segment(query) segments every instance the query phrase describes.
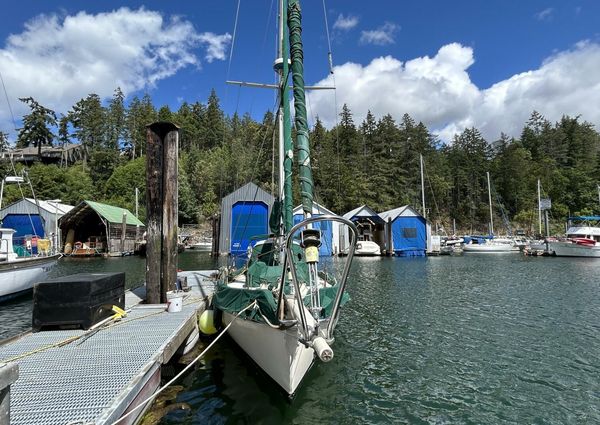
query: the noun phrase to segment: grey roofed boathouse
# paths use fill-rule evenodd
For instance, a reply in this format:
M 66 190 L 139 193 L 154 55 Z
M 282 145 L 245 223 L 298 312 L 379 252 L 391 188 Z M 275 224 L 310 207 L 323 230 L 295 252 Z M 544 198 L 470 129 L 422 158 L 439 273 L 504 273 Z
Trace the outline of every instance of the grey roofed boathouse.
M 260 188 L 255 184 L 250 182 L 221 199 L 221 215 L 219 237 L 219 251 L 220 255 L 233 254 L 244 254 L 253 236 L 269 233 L 268 220 L 275 198 L 269 193 Z

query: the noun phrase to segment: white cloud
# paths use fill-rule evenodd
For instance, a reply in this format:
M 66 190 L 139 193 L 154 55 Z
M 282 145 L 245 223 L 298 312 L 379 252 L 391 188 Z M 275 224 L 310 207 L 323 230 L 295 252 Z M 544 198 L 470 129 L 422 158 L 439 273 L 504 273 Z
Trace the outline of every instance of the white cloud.
M 207 45 L 207 53 L 205 57 L 209 63 L 213 62 L 215 59 L 220 60 L 224 60 L 226 57 L 226 52 L 232 38 L 230 34 L 217 35 L 211 32 L 207 32 L 200 35 L 199 40 L 203 43 Z
M 200 67 L 201 47 L 205 49 L 204 57 L 207 62 L 225 58 L 225 52 L 232 37 L 228 34 L 198 33 L 191 23 L 180 18 L 165 19 L 160 13 L 143 9 L 132 10 L 125 7 L 110 12 L 93 15 L 83 12 L 61 18 L 56 15 L 41 15 L 26 23 L 23 32 L 9 36 L 4 48 L 0 50 L 0 67 L 17 120 L 28 110 L 17 98 L 32 96 L 41 103 L 59 112 L 66 112 L 76 101 L 90 93 L 97 93 L 102 99 L 110 96 L 119 85 L 125 94 L 148 87 L 190 65 Z M 11 128 L 7 108 L 1 107 L 0 112 L 0 125 L 4 128 Z
M 345 16 L 341 13 L 337 18 L 333 26 L 334 30 L 347 31 L 357 26 L 359 19 L 358 17 L 349 15 L 350 16 Z
M 554 9 L 552 8 L 547 8 L 539 12 L 534 15 L 537 20 L 544 21 L 548 21 L 552 20 Z
M 522 129 L 532 111 L 536 110 L 552 121 L 559 120 L 562 115 L 579 116 L 600 128 L 600 75 L 596 71 L 600 66 L 600 44 L 582 41 L 571 49 L 547 58 L 539 68 L 518 74 L 484 89 L 478 88 L 470 79 L 468 69 L 474 62 L 473 50 L 457 43 L 442 46 L 434 57 L 423 56 L 404 63 L 390 56 L 377 58 L 365 66 L 354 63 L 347 63 L 334 68 L 338 105 L 348 104 L 355 117 L 355 122 L 360 123 L 370 109 L 378 118 L 389 112 L 398 121 L 405 112 L 418 121 L 422 121 L 444 141 L 451 141 L 454 135 L 471 126 L 476 126 L 489 141 L 494 141 L 503 131 L 510 136 L 519 137 Z M 318 115 L 328 127 L 335 123 L 333 95 L 325 91 L 309 92 L 312 116 Z M 334 85 L 333 76 L 328 76 L 317 85 Z
M 378 28 L 374 30 L 367 30 L 361 32 L 360 43 L 365 44 L 384 45 L 391 44 L 395 43 L 395 34 L 400 28 L 398 25 L 390 22 L 386 22 L 385 24 Z

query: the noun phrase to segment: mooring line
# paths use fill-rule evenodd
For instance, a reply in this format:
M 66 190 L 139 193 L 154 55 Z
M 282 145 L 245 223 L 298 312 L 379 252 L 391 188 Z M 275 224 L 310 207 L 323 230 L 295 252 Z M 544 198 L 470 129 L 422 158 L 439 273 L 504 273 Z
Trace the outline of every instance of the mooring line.
M 111 424 L 116 425 L 129 416 L 134 412 L 135 412 L 157 397 L 158 395 L 172 384 L 184 374 L 200 359 L 209 351 L 212 347 L 226 332 L 229 328 L 241 314 L 257 305 L 257 301 L 255 300 L 242 310 L 235 315 L 233 319 L 211 343 L 179 373 L 151 396 L 144 400 L 129 412 Z

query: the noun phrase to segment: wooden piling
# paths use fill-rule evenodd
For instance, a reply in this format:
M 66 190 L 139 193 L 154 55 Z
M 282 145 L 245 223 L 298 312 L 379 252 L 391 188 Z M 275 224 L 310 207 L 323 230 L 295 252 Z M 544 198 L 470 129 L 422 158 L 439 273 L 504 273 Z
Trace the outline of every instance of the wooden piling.
M 121 255 L 124 255 L 126 251 L 125 241 L 126 239 L 126 235 L 127 217 L 127 213 L 123 211 L 122 223 L 121 234 L 121 238 L 120 242 L 121 246 Z
M 392 243 L 393 245 L 392 236 L 392 221 L 390 216 L 385 226 L 386 240 L 386 256 L 390 256 L 393 255 L 393 248 Z
M 177 271 L 177 224 L 178 202 L 178 151 L 179 127 L 169 122 L 158 122 L 147 126 L 147 146 L 146 150 L 147 180 L 146 197 L 147 219 L 146 273 L 147 303 L 166 303 L 166 292 L 175 288 Z

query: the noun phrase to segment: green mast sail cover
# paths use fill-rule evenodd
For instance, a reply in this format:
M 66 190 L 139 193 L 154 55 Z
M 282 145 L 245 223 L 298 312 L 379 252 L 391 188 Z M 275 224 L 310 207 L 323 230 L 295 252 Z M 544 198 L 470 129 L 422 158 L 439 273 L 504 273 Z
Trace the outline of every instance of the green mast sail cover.
M 282 19 L 284 28 L 283 31 L 282 54 L 282 70 L 281 93 L 280 97 L 283 108 L 283 127 L 284 157 L 282 161 L 284 170 L 284 180 L 283 209 L 282 213 L 285 233 L 289 232 L 293 226 L 293 198 L 292 179 L 293 157 L 293 147 L 291 135 L 291 123 L 290 119 L 291 115 L 290 110 L 288 85 L 289 71 L 289 37 L 288 32 L 285 27 L 287 23 L 287 0 L 283 0 L 283 5 L 281 13 L 283 14 Z
M 292 64 L 294 98 L 295 118 L 297 137 L 296 146 L 298 151 L 299 173 L 299 178 L 303 209 L 305 213 L 312 214 L 313 198 L 313 183 L 311 167 L 306 105 L 304 85 L 303 60 L 303 48 L 301 35 L 302 31 L 301 24 L 301 14 L 299 0 L 289 0 L 288 13 L 288 25 L 290 34 L 289 38 L 290 46 L 290 53 Z

